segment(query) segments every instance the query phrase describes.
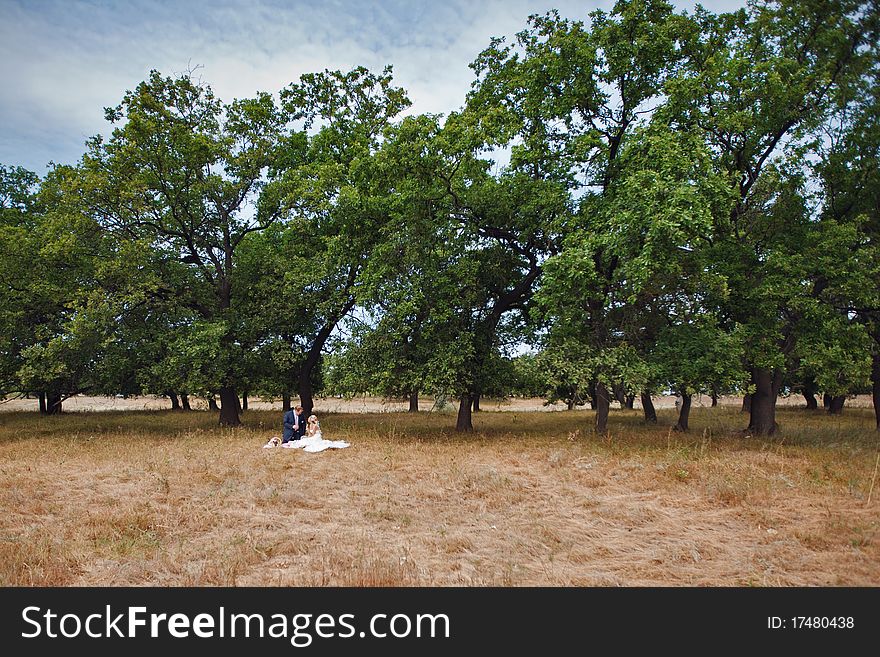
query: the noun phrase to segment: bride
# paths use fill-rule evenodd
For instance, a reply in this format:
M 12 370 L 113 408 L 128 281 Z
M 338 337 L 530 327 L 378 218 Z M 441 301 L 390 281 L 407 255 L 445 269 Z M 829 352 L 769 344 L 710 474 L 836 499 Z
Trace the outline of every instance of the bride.
M 304 437 L 300 439 L 291 441 L 282 445 L 282 447 L 295 448 L 301 448 L 307 452 L 319 452 L 329 448 L 344 448 L 351 445 L 344 441 L 332 441 L 324 439 L 317 416 L 312 413 L 307 420 L 306 431 Z
M 317 440 L 322 440 L 323 438 L 322 432 L 320 428 L 320 424 L 316 415 L 313 414 L 308 417 L 305 437 L 313 438 Z

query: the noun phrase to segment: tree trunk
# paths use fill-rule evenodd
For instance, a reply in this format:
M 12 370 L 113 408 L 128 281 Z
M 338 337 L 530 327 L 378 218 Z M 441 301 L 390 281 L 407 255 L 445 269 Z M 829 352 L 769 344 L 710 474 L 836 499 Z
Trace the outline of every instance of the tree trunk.
M 832 395 L 828 393 L 824 393 L 823 396 L 823 406 L 826 410 L 830 407 L 832 399 Z
M 306 417 L 311 416 L 314 405 L 313 396 L 313 387 L 311 377 L 312 370 L 317 363 L 320 353 L 320 349 L 315 350 L 314 347 L 307 357 L 300 370 L 297 383 L 297 388 L 301 406 Z
M 46 414 L 50 415 L 54 415 L 62 413 L 62 396 L 58 393 L 46 393 Z
M 171 410 L 175 411 L 180 409 L 180 402 L 177 394 L 170 390 L 167 394 L 171 401 Z
M 187 393 L 181 393 L 180 395 L 182 408 L 186 411 L 192 411 L 189 400 L 189 397 Z
M 567 403 L 567 410 L 572 411 L 570 410 L 574 410 L 575 402 L 573 398 L 569 398 L 566 403 Z
M 614 384 L 612 387 L 614 397 L 619 403 L 622 409 L 626 406 L 626 401 L 625 390 L 622 384 Z
M 481 395 L 478 393 L 474 393 L 472 400 L 472 404 L 473 412 L 480 412 L 480 401 Z
M 832 396 L 832 398 L 827 412 L 831 414 L 842 414 L 844 405 L 846 399 L 846 395 L 835 395 L 837 396 Z
M 415 390 L 410 393 L 409 400 L 409 407 L 408 412 L 413 413 L 419 413 L 419 394 L 418 390 Z
M 634 394 L 630 394 L 626 396 L 625 401 L 625 407 L 630 410 L 634 409 L 634 402 L 635 396 Z
M 217 403 L 214 395 L 213 394 L 207 398 L 208 406 L 210 411 L 218 412 L 220 409 Z
M 653 424 L 657 422 L 657 417 L 655 408 L 652 401 L 651 395 L 649 393 L 642 391 L 640 398 L 644 413 L 644 418 L 646 423 L 651 423 Z
M 875 345 L 875 351 L 872 358 L 872 372 L 871 376 L 872 384 L 872 396 L 877 430 L 880 431 L 880 350 Z
M 596 394 L 595 396 L 597 405 L 596 412 L 596 423 L 595 427 L 597 434 L 604 435 L 607 431 L 607 426 L 610 404 L 610 395 L 604 383 L 598 382 L 596 385 Z
M 713 390 L 711 393 L 711 407 L 717 407 L 718 403 L 718 393 Z
M 323 329 L 319 335 L 308 354 L 300 369 L 298 377 L 298 392 L 300 400 L 300 404 L 306 417 L 312 414 L 314 406 L 314 402 L 313 398 L 314 390 L 312 380 L 312 372 L 319 362 L 321 354 L 321 350 L 327 338 Z M 329 330 L 325 332 L 329 335 Z
M 304 377 L 301 373 L 298 389 L 299 391 L 300 404 L 303 408 L 303 412 L 307 418 L 311 414 L 314 406 L 313 397 L 313 389 L 310 376 L 311 369 Z
M 818 391 L 817 385 L 811 376 L 804 382 L 802 393 L 806 401 L 806 408 L 809 410 L 816 410 L 818 407 L 818 402 L 815 395 Z
M 473 401 L 470 393 L 463 393 L 460 400 L 457 418 L 456 431 L 463 432 L 468 432 L 473 431 L 472 416 L 472 407 Z
M 245 391 L 242 393 L 241 402 L 241 407 L 242 411 L 244 411 L 248 410 L 248 393 L 249 392 Z
M 234 388 L 226 386 L 220 389 L 220 407 L 219 424 L 222 426 L 239 426 L 241 423 L 239 415 L 240 409 L 238 396 Z
M 282 394 L 282 411 L 285 412 L 291 409 L 291 396 L 286 392 Z
M 781 381 L 781 372 L 764 368 L 752 370 L 752 378 L 756 388 L 752 396 L 750 415 L 750 421 L 748 429 L 753 435 L 773 435 L 778 429 L 778 425 L 775 420 L 775 409 L 778 392 Z
M 689 414 L 691 407 L 692 399 L 692 395 L 681 392 L 682 402 L 677 422 L 674 427 L 674 430 L 682 432 L 687 432 L 689 427 L 688 426 Z
M 46 393 L 41 391 L 38 395 L 39 401 L 39 414 L 47 414 Z
M 590 383 L 588 391 L 590 398 L 590 405 L 592 410 L 597 410 L 598 406 L 597 391 L 597 383 L 594 381 Z
M 300 398 L 300 403 L 307 418 L 311 414 L 314 406 L 313 397 L 312 372 L 319 362 L 323 348 L 337 324 L 355 305 L 355 299 L 352 298 L 340 308 L 338 314 L 330 316 L 319 330 L 304 360 L 299 372 L 298 381 L 298 391 Z M 346 289 L 347 293 L 355 284 L 357 269 L 350 270 Z

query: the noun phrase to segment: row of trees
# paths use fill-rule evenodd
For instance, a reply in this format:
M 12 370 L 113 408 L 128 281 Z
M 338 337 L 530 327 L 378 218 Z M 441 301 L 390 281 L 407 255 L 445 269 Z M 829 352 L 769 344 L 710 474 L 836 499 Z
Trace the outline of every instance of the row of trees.
M 552 13 L 536 16 L 512 40 L 494 39 L 472 64 L 476 77 L 461 109 L 446 116 L 405 114 L 411 102 L 387 69 L 378 74 L 362 68 L 305 75 L 279 92 L 224 103 L 191 74 L 168 78 L 155 71 L 105 114 L 115 126 L 109 138 L 94 137 L 76 166 L 53 166 L 43 179 L 18 167 L 2 167 L 0 253 L 3 393 L 37 393 L 46 412 L 58 411 L 65 396 L 80 392 L 219 396 L 220 424 L 235 425 L 248 393 L 300 400 L 308 413 L 317 390 L 411 397 L 428 392 L 458 398 L 457 430 L 472 430 L 471 413 L 483 395 L 509 394 L 518 385 L 575 403 L 591 400 L 596 408 L 596 431 L 606 431 L 610 400 L 640 398 L 651 420 L 651 394 L 672 389 L 684 399 L 677 427 L 686 431 L 692 394 L 743 391 L 750 406 L 750 431 L 774 433 L 776 398 L 783 389 L 838 397 L 872 386 L 880 429 L 880 101 L 877 2 L 856 0 L 758 1 L 735 13 L 679 12 L 663 0 L 620 0 L 611 12 L 595 11 L 586 24 Z M 525 343 L 534 354 L 515 358 Z

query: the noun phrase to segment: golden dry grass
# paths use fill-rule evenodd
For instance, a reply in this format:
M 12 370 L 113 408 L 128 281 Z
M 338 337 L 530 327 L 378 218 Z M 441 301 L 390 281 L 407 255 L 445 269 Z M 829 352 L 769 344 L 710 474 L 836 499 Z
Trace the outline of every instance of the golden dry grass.
M 31 586 L 289 586 L 647 586 L 880 586 L 880 481 L 871 489 L 879 442 L 870 409 L 851 408 L 841 418 L 794 409 L 780 409 L 781 436 L 761 441 L 737 434 L 746 419 L 731 407 L 695 409 L 690 435 L 671 433 L 672 410 L 660 410 L 660 427 L 645 427 L 638 412 L 613 411 L 609 437 L 591 435 L 592 411 L 477 413 L 474 435 L 456 435 L 453 413 L 322 413 L 325 437 L 351 441 L 351 448 L 314 454 L 261 447 L 281 423 L 278 411 L 249 410 L 243 428 L 217 428 L 215 413 L 158 411 L 74 413 L 52 418 L 19 411 L 0 413 L 0 586 Z

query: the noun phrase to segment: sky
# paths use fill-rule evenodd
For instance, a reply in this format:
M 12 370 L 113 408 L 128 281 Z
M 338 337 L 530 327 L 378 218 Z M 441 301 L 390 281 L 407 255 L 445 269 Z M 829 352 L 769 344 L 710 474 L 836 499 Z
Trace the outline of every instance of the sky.
M 527 16 L 557 9 L 563 17 L 585 21 L 592 10 L 612 8 L 612 0 L 432 0 L 0 0 L 0 165 L 22 166 L 43 176 L 50 162 L 74 165 L 84 152 L 87 138 L 110 132 L 102 109 L 119 104 L 126 90 L 132 89 L 154 69 L 168 76 L 194 69 L 222 101 L 251 96 L 260 91 L 277 92 L 307 72 L 349 69 L 362 65 L 377 73 L 390 63 L 397 84 L 404 87 L 413 103 L 412 113 L 446 114 L 459 108 L 475 76 L 468 66 L 496 35 L 510 37 L 527 26 Z M 700 4 L 715 13 L 744 7 L 746 0 L 703 0 Z M 677 9 L 692 11 L 695 3 L 672 0 Z

